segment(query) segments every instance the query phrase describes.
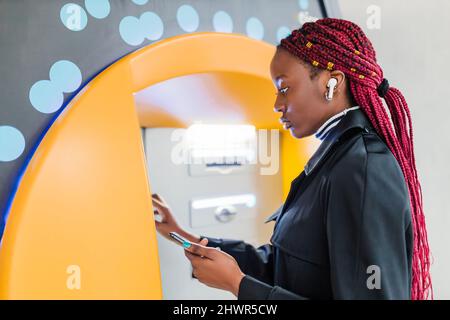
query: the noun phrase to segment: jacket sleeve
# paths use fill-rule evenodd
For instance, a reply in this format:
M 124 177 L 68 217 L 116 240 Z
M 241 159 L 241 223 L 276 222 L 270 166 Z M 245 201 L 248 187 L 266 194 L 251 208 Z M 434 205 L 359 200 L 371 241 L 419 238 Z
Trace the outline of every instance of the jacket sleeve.
M 234 257 L 242 271 L 244 273 L 267 283 L 273 283 L 273 248 L 271 244 L 266 244 L 256 248 L 250 244 L 240 240 L 224 239 L 201 236 L 201 238 L 207 238 L 208 242 L 207 246 L 212 247 L 218 247 L 223 251 Z
M 273 286 L 274 281 L 273 270 L 273 258 L 274 254 L 272 244 L 266 244 L 257 248 L 249 244 L 239 240 L 222 239 L 200 236 L 208 239 L 208 246 L 213 247 L 218 247 L 223 251 L 229 254 L 235 258 L 241 268 L 242 272 L 246 274 L 240 283 L 238 295 L 238 300 L 262 300 L 266 299 L 273 300 L 296 300 L 305 298 L 278 286 Z
M 250 276 L 246 275 L 241 281 L 239 288 L 238 296 L 238 300 L 307 300 L 308 298 L 298 295 L 290 291 L 286 290 L 281 287 L 277 286 L 273 286 L 266 283 L 260 281 Z
M 367 153 L 364 147 L 359 155 L 343 160 L 333 170 L 326 187 L 326 222 L 332 290 L 334 299 L 410 299 L 412 233 L 408 190 L 400 167 L 389 150 L 378 143 L 374 146 L 366 142 Z

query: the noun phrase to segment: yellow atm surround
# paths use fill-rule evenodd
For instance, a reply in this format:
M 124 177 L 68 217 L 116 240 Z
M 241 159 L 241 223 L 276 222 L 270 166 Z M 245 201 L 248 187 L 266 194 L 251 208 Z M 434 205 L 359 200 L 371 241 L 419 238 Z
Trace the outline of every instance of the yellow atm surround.
M 144 153 L 140 130 L 142 123 L 147 127 L 175 126 L 184 127 L 190 126 L 190 119 L 174 118 L 159 110 L 137 112 L 133 94 L 153 85 L 179 77 L 206 74 L 227 74 L 247 88 L 239 106 L 245 123 L 252 124 L 259 128 L 281 128 L 273 108 L 275 90 L 270 79 L 269 64 L 275 49 L 272 45 L 235 34 L 209 33 L 195 33 L 174 37 L 153 44 L 132 53 L 113 64 L 96 77 L 74 98 L 49 129 L 32 158 L 21 180 L 10 210 L 0 253 L 0 299 L 162 299 L 162 294 L 156 236 L 151 203 L 151 187 L 148 183 Z M 291 180 L 298 175 L 310 154 L 310 142 L 293 139 L 288 132 L 282 132 L 281 163 L 284 195 L 286 196 Z

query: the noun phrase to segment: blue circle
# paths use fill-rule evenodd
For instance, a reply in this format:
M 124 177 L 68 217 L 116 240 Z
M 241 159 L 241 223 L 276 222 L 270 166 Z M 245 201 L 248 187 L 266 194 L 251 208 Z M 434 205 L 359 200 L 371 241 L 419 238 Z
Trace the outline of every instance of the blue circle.
M 216 12 L 213 18 L 213 25 L 216 32 L 222 32 L 231 33 L 233 30 L 233 23 L 232 19 L 229 14 L 224 11 L 220 11 Z
M 82 7 L 77 4 L 72 3 L 68 3 L 63 6 L 60 11 L 60 18 L 62 22 L 69 30 L 74 31 L 81 31 L 86 27 L 88 19 L 85 11 Z
M 280 43 L 282 39 L 283 39 L 290 35 L 291 34 L 291 30 L 287 27 L 286 26 L 282 26 L 278 28 L 277 33 L 277 42 Z
M 133 2 L 134 3 L 138 5 L 144 5 L 149 1 L 147 0 L 132 0 Z
M 188 5 L 182 5 L 177 11 L 177 20 L 180 27 L 186 32 L 192 32 L 196 31 L 199 26 L 199 16 L 197 12 L 192 6 Z
M 151 40 L 157 40 L 161 38 L 163 34 L 164 29 L 163 22 L 159 16 L 155 13 L 150 11 L 142 14 L 140 18 L 140 27 L 144 36 L 148 39 Z
M 53 84 L 59 91 L 69 93 L 67 92 L 72 92 L 79 88 L 82 82 L 82 75 L 80 70 L 77 65 L 70 61 L 66 60 L 60 60 L 53 64 L 51 68 L 49 73 L 50 79 Z
M 18 158 L 23 152 L 25 148 L 25 139 L 23 135 L 19 130 L 14 127 L 10 126 L 0 126 L 0 161 L 6 162 L 14 160 Z
M 95 18 L 100 19 L 106 18 L 109 15 L 111 8 L 109 1 L 110 0 L 85 0 L 85 5 L 86 9 L 89 13 L 91 15 Z
M 247 20 L 246 27 L 246 31 L 248 36 L 255 39 L 260 40 L 262 40 L 264 36 L 264 27 L 262 23 L 258 18 L 252 17 Z
M 119 31 L 122 38 L 127 44 L 134 46 L 140 45 L 144 41 L 144 37 L 140 23 L 139 19 L 133 16 L 125 16 L 121 21 L 119 27 Z
M 307 0 L 299 0 L 298 2 L 301 9 L 303 10 L 307 10 L 309 6 L 309 1 Z
M 33 107 L 37 110 L 43 113 L 52 113 L 58 110 L 62 105 L 64 97 L 62 92 L 54 84 L 54 83 L 48 80 L 40 80 L 33 85 L 30 90 L 29 95 L 29 99 Z

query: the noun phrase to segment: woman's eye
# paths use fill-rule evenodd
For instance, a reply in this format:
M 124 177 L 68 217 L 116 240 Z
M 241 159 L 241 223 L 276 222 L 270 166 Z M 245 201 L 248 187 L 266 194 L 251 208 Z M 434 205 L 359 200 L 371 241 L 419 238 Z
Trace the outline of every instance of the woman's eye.
M 288 88 L 289 87 L 284 87 L 286 88 L 280 88 L 279 91 L 280 93 L 285 94 L 287 92 Z

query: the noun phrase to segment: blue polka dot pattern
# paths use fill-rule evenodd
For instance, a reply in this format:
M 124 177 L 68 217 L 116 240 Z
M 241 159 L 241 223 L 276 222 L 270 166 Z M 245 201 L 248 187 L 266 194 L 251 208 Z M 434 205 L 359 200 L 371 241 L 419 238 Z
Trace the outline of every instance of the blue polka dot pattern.
M 163 23 L 160 17 L 156 14 L 152 12 L 146 12 L 141 15 L 140 22 L 142 31 L 143 29 L 143 34 L 147 39 L 152 40 L 157 40 L 161 38 L 163 34 L 164 26 L 163 28 Z
M 193 32 L 197 30 L 199 26 L 199 16 L 197 12 L 192 6 L 188 5 L 183 5 L 177 9 L 177 20 L 180 27 L 182 29 L 186 32 Z
M 287 27 L 285 26 L 281 26 L 283 27 L 278 28 L 277 33 L 277 42 L 280 43 L 282 39 L 286 37 L 291 34 L 291 30 Z
M 50 81 L 56 86 L 59 91 L 68 93 L 76 90 L 80 86 L 82 81 L 82 77 L 80 69 L 73 63 L 69 61 L 65 60 L 60 60 L 52 65 L 49 73 Z
M 298 2 L 299 4 L 299 8 L 300 6 L 301 10 L 307 10 L 309 6 L 309 1 L 307 0 L 299 0 Z
M 63 94 L 51 81 L 47 80 L 40 80 L 33 85 L 30 90 L 29 94 L 29 98 L 31 103 L 35 109 L 43 113 L 52 113 L 58 110 L 61 106 L 63 102 L 64 98 Z
M 23 152 L 25 148 L 25 140 L 23 134 L 19 130 L 14 127 L 10 126 L 0 126 L 0 161 L 5 162 L 12 161 L 18 158 Z
M 264 27 L 261 21 L 255 17 L 252 17 L 248 19 L 246 26 L 246 31 L 248 36 L 255 39 L 260 40 L 262 40 L 264 36 Z
M 62 22 L 69 30 L 74 31 L 81 31 L 86 27 L 88 19 L 85 11 L 82 7 L 77 4 L 72 3 L 68 3 L 63 6 L 60 11 L 60 18 Z
M 147 0 L 132 0 L 133 2 L 134 3 L 138 5 L 144 5 L 149 1 Z
M 109 1 L 110 0 L 85 0 L 85 5 L 86 9 L 89 13 L 91 15 L 95 18 L 100 19 L 106 18 L 109 15 L 111 8 Z
M 220 11 L 216 12 L 213 18 L 213 25 L 216 32 L 220 32 L 231 33 L 233 30 L 233 23 L 232 19 L 229 14 L 223 11 Z
M 30 102 L 35 109 L 43 113 L 52 113 L 58 110 L 62 106 L 64 99 L 64 92 L 69 93 L 78 89 L 82 81 L 82 77 L 80 69 L 72 62 L 65 60 L 60 60 L 53 64 L 49 73 L 50 80 L 42 80 L 38 81 L 30 88 L 29 97 Z
M 127 16 L 122 19 L 119 25 L 119 32 L 123 40 L 128 44 L 134 46 L 140 45 L 146 39 L 154 41 L 160 39 L 162 36 L 164 31 L 164 27 L 163 23 L 161 19 L 158 15 L 153 12 L 148 11 L 143 13 L 139 18 L 132 16 Z
M 139 19 L 133 16 L 127 16 L 122 19 L 119 26 L 119 31 L 122 38 L 128 45 L 136 46 L 140 44 L 145 40 L 140 27 L 140 23 Z

